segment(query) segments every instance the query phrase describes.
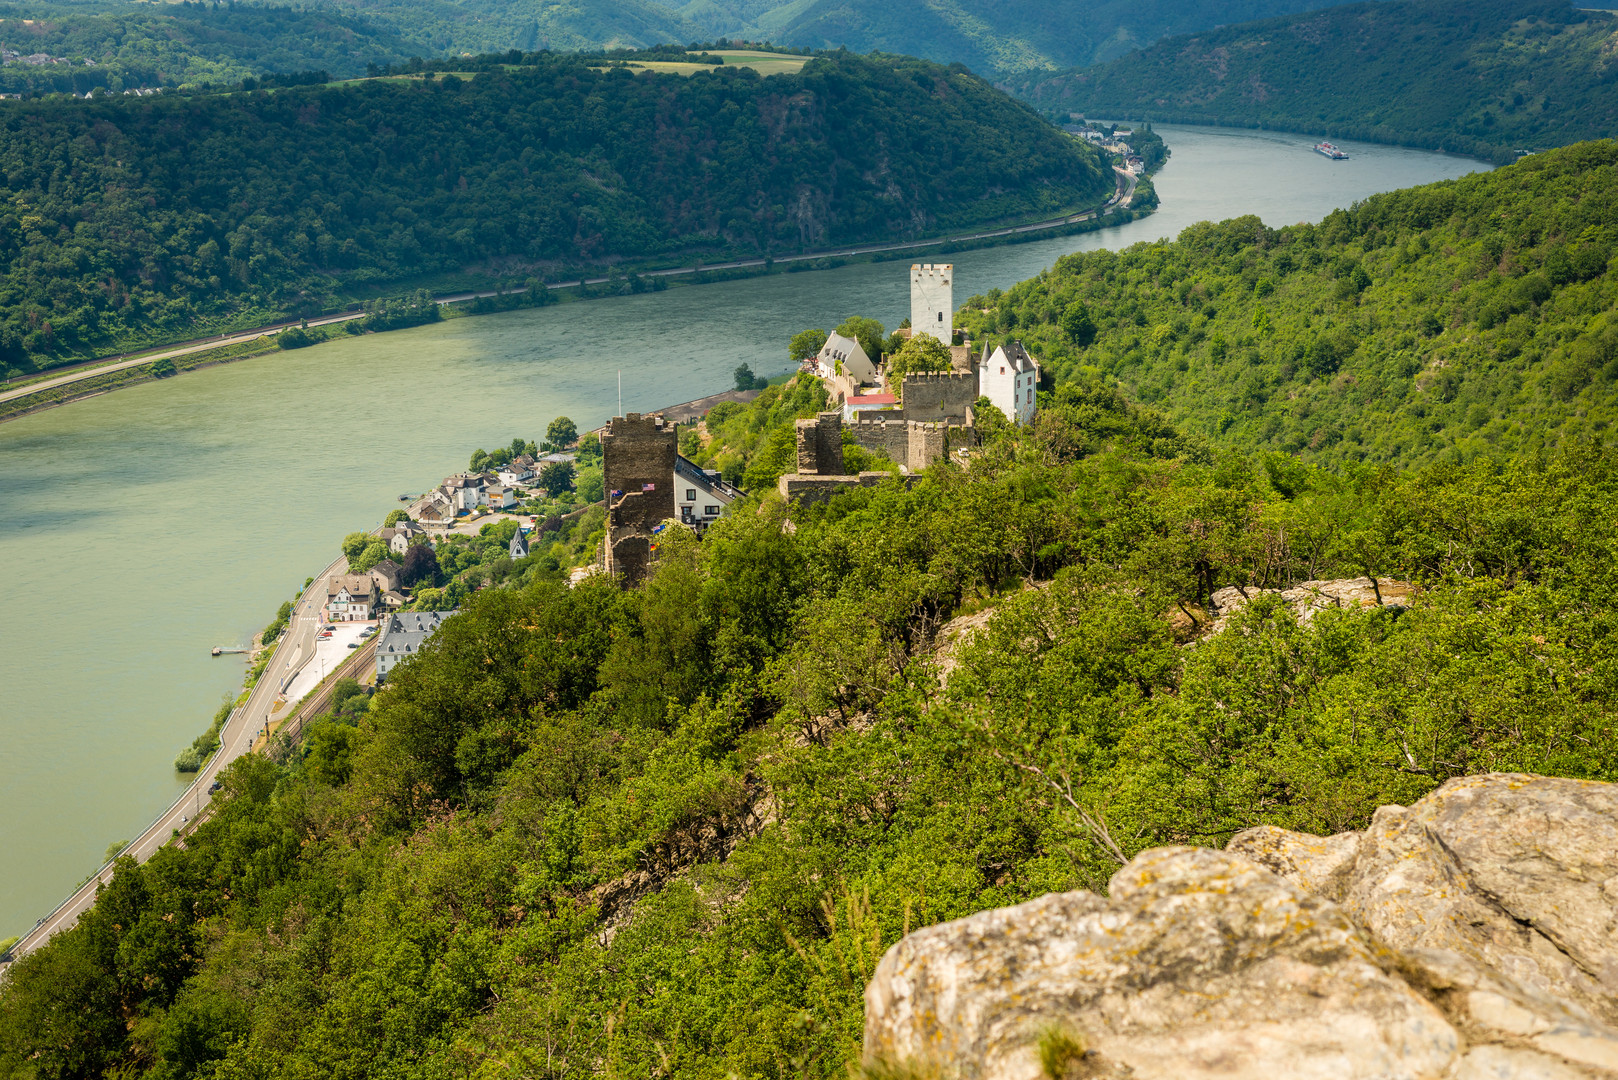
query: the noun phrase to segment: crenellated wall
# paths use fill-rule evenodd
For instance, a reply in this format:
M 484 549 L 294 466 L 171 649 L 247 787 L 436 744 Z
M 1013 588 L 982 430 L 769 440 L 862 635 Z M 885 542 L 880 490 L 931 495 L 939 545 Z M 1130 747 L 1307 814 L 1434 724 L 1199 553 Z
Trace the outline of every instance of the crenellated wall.
M 918 372 L 905 374 L 902 381 L 902 399 L 904 419 L 925 422 L 944 422 L 958 426 L 970 423 L 970 409 L 978 394 L 976 376 L 971 372 L 952 372 Z

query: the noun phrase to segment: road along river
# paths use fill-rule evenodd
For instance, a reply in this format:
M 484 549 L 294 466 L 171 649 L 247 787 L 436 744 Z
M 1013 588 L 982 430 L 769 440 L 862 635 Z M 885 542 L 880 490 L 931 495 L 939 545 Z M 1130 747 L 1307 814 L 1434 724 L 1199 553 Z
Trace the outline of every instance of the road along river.
M 245 644 L 304 581 L 330 562 L 343 534 L 377 525 L 401 493 L 420 491 L 463 464 L 471 450 L 540 436 L 556 414 L 593 428 L 615 411 L 620 370 L 625 410 L 653 408 L 726 389 L 739 362 L 769 374 L 784 369 L 788 335 L 860 312 L 892 326 L 908 314 L 907 261 L 767 277 L 466 319 L 280 353 L 139 385 L 0 425 L 0 832 L 8 863 L 0 879 L 0 939 L 25 932 L 95 870 L 108 843 L 134 837 L 187 787 L 170 764 L 241 682 L 241 657 L 209 657 L 212 646 Z M 1164 127 L 1173 158 L 1155 179 L 1163 207 L 1148 219 L 1096 233 L 956 254 L 956 300 L 1033 276 L 1065 252 L 1171 237 L 1195 221 L 1256 213 L 1273 226 L 1314 219 L 1370 194 L 1485 168 L 1473 161 L 1419 151 L 1345 143 L 1351 159 L 1334 163 L 1308 150 L 1318 135 Z

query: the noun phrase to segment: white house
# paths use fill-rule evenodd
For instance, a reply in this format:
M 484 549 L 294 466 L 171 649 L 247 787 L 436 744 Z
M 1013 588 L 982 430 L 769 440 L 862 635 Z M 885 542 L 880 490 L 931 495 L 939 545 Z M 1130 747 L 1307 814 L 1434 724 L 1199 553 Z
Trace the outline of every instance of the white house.
M 987 399 L 1016 424 L 1023 425 L 1032 420 L 1036 407 L 1036 392 L 1039 376 L 1039 366 L 1018 341 L 998 348 L 990 354 L 985 343 L 985 356 L 979 366 L 979 394 Z
M 438 489 L 450 500 L 457 513 L 473 510 L 481 503 L 485 480 L 481 474 L 467 473 L 447 478 Z
M 393 554 L 401 556 L 406 553 L 410 545 L 426 536 L 425 530 L 408 518 L 398 522 L 394 527 L 382 529 L 380 535 Z
M 345 574 L 333 577 L 328 584 L 327 601 L 323 610 L 323 618 L 328 622 L 357 622 L 370 621 L 374 616 L 381 599 L 380 590 L 375 579 L 371 575 Z
M 911 268 L 911 333 L 926 333 L 947 347 L 952 344 L 953 326 L 953 264 L 913 264 Z
M 405 659 L 419 652 L 424 643 L 453 612 L 449 611 L 400 612 L 389 615 L 383 622 L 375 653 L 377 682 L 381 682 L 392 668 Z
M 518 501 L 515 491 L 509 487 L 494 483 L 483 488 L 480 494 L 480 503 L 494 510 L 505 510 L 516 506 Z
M 533 477 L 534 473 L 529 464 L 518 463 L 527 459 L 519 459 L 499 468 L 496 474 L 501 484 L 507 487 L 514 487 Z
M 719 518 L 729 504 L 742 496 L 742 492 L 722 479 L 717 471 L 703 469 L 677 453 L 675 458 L 674 483 L 675 500 L 680 522 L 700 532 Z
M 823 380 L 840 373 L 845 374 L 858 383 L 875 383 L 877 379 L 876 367 L 856 340 L 833 332 L 817 355 L 817 373 Z

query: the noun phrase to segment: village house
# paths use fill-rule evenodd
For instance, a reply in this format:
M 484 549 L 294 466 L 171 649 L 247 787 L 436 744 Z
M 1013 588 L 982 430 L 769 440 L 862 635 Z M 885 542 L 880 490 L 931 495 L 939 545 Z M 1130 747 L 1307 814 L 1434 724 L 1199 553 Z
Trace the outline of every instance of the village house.
M 373 567 L 370 573 L 381 591 L 385 594 L 391 591 L 396 593 L 400 590 L 401 582 L 402 566 L 389 559 L 384 559 Z
M 394 555 L 403 556 L 411 544 L 425 539 L 426 531 L 408 518 L 398 522 L 394 527 L 382 529 L 379 535 Z
M 534 475 L 532 461 L 525 456 L 518 458 L 496 470 L 496 477 L 501 484 L 509 488 L 515 487 L 526 481 L 530 480 Z
M 382 622 L 375 653 L 376 680 L 379 685 L 392 668 L 408 657 L 419 653 L 423 644 L 434 634 L 444 620 L 453 615 L 452 611 L 431 611 L 427 612 L 399 612 L 388 615 Z
M 507 510 L 517 506 L 518 500 L 515 490 L 497 483 L 484 487 L 480 494 L 480 503 L 492 510 Z
M 527 535 L 520 526 L 514 533 L 509 546 L 509 557 L 514 561 L 527 557 L 530 549 Z
M 482 474 L 472 473 L 465 473 L 447 478 L 437 489 L 448 498 L 457 514 L 467 512 L 476 509 L 482 500 L 482 496 L 486 481 Z
M 877 369 L 857 341 L 836 333 L 831 333 L 817 356 L 817 374 L 823 379 L 829 379 L 839 374 L 847 375 L 855 384 L 874 384 L 877 380 Z
M 368 574 L 344 574 L 335 576 L 328 582 L 326 602 L 322 612 L 325 622 L 365 622 L 374 618 L 381 602 L 381 592 L 375 578 Z
M 990 354 L 986 343 L 979 369 L 979 395 L 986 398 L 1010 420 L 1019 425 L 1030 423 L 1036 410 L 1036 392 L 1040 371 L 1038 363 L 1029 355 L 1019 341 L 998 347 Z
M 679 521 L 700 533 L 720 517 L 729 504 L 743 495 L 739 489 L 725 482 L 716 470 L 705 470 L 676 453 L 673 480 Z
M 411 507 L 410 513 L 417 523 L 429 530 L 446 528 L 454 523 L 456 512 L 454 501 L 441 491 L 433 490 Z

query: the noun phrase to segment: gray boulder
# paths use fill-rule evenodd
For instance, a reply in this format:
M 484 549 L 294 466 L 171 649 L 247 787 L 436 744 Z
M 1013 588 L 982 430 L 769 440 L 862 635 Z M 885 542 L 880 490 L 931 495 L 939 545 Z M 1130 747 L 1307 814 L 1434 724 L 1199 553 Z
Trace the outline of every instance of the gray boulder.
M 1618 1078 L 1618 785 L 1490 773 L 1450 782 L 1409 808 L 1383 807 L 1366 833 L 1320 838 L 1265 827 L 1238 834 L 1226 852 L 1171 847 L 1144 852 L 1113 876 L 1106 899 L 1087 892 L 1060 894 L 913 933 L 886 954 L 866 992 L 865 1060 L 870 1072 L 976 1080 L 1035 1080 L 1040 1077 L 1251 1078 Z
M 1457 1058 L 1460 1039 L 1438 1009 L 1398 978 L 1384 971 L 1364 937 L 1336 905 L 1309 896 L 1242 856 L 1199 848 L 1164 848 L 1141 854 L 1111 879 L 1108 899 L 1086 892 L 1059 894 L 920 931 L 902 940 L 883 958 L 866 993 L 865 1055 L 868 1067 L 986 1080 L 1033 1080 L 1048 1075 L 1052 1048 L 1073 1047 L 1056 1069 L 1081 1076 L 1354 1080 L 1436 1077 Z

